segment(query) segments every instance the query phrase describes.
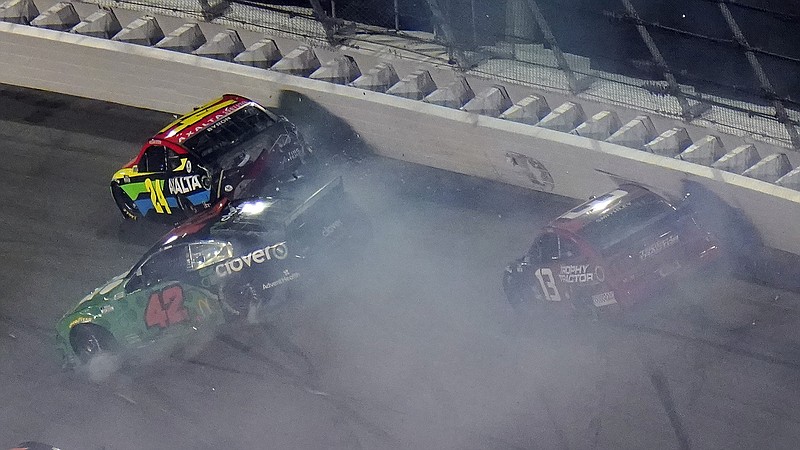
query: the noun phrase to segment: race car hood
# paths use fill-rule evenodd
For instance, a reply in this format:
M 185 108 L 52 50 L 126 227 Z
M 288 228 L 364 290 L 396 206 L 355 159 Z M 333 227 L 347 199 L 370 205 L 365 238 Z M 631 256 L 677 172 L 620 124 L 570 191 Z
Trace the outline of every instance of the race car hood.
M 103 285 L 94 290 L 81 299 L 73 309 L 70 314 L 94 306 L 100 306 L 106 301 L 118 299 L 124 297 L 124 283 L 127 273 L 127 271 L 113 278 Z
M 310 222 L 325 222 L 329 218 L 334 222 L 336 214 L 342 210 L 341 199 L 344 195 L 341 178 L 338 177 L 322 185 L 300 181 L 273 186 L 273 195 L 262 196 L 231 202 L 221 215 L 219 221 L 211 227 L 211 236 L 219 236 L 229 233 L 282 233 L 281 237 L 275 235 L 276 240 L 302 228 L 306 228 Z
M 69 353 L 68 348 L 69 333 L 71 328 L 80 323 L 93 322 L 109 311 L 114 310 L 109 301 L 125 297 L 124 284 L 126 272 L 113 278 L 102 286 L 94 290 L 81 299 L 72 310 L 68 312 L 60 319 L 56 325 L 56 330 L 59 342 L 65 355 Z

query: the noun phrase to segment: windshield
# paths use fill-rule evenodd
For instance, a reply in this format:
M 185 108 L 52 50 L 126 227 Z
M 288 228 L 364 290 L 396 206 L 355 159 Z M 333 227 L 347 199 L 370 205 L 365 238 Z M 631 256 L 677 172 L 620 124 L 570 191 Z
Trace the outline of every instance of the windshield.
M 238 110 L 208 127 L 196 135 L 186 140 L 183 145 L 209 163 L 213 163 L 234 148 L 254 139 L 277 122 L 267 113 L 254 105 L 248 105 Z
M 579 234 L 601 252 L 606 251 L 616 244 L 644 229 L 674 211 L 671 205 L 659 197 L 653 194 L 647 194 L 640 197 L 621 203 L 608 213 L 599 217 L 582 228 Z

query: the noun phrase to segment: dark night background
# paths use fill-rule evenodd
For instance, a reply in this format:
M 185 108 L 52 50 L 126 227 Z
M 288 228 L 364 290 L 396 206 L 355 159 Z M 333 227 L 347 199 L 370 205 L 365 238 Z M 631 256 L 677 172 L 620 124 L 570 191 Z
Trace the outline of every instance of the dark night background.
M 694 86 L 701 92 L 765 103 L 769 102 L 746 59 L 743 49 L 735 41 L 716 0 L 630 0 L 641 19 L 651 25 L 648 30 L 679 82 Z M 622 0 L 538 0 L 538 4 L 562 51 L 590 58 L 595 69 L 653 80 L 663 79 L 633 22 L 625 19 L 625 9 Z M 728 0 L 727 5 L 750 45 L 765 52 L 755 54 L 779 97 L 794 109 L 800 108 L 800 2 L 793 0 Z M 545 42 L 531 17 L 516 18 L 525 26 L 509 26 L 507 18 L 515 3 L 525 8 L 525 0 L 437 0 L 453 31 L 457 47 L 468 48 L 505 42 Z M 335 0 L 336 16 L 342 19 L 390 28 L 395 27 L 394 0 Z M 433 31 L 435 23 L 427 0 L 398 0 L 400 30 Z M 259 1 L 259 3 L 275 5 L 311 6 L 309 0 Z M 319 0 L 326 10 L 331 12 L 331 0 Z

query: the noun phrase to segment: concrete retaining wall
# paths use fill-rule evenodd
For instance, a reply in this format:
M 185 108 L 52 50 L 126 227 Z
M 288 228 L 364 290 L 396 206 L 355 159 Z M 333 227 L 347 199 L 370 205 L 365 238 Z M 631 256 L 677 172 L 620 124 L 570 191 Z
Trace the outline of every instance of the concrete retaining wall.
M 0 82 L 176 113 L 182 113 L 225 92 L 240 93 L 274 108 L 282 90 L 300 93 L 347 122 L 377 152 L 386 156 L 575 198 L 583 198 L 616 187 L 614 179 L 604 172 L 645 184 L 674 197 L 683 195 L 682 181 L 688 179 L 703 185 L 734 207 L 741 209 L 761 233 L 766 245 L 800 255 L 800 242 L 795 238 L 800 230 L 795 218 L 800 210 L 800 192 L 766 182 L 692 163 L 575 135 L 444 107 L 395 96 L 167 50 L 8 23 L 0 23 Z

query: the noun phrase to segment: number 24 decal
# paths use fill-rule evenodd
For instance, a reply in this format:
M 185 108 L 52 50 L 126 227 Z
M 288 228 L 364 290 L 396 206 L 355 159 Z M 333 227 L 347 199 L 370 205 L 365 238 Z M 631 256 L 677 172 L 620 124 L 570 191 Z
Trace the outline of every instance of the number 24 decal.
M 545 268 L 540 268 L 535 271 L 535 275 L 539 282 L 543 293 L 546 299 L 546 300 L 556 302 L 562 300 L 557 288 L 551 268 L 543 267 Z
M 188 312 L 183 304 L 184 299 L 183 290 L 180 285 L 173 285 L 158 292 L 154 292 L 150 297 L 145 312 L 145 322 L 148 328 L 156 326 L 161 328 L 165 328 L 170 325 L 185 321 L 188 317 Z
M 151 201 L 156 212 L 160 214 L 164 213 L 171 214 L 171 211 L 163 192 L 164 182 L 163 180 L 152 180 L 148 178 L 144 181 L 145 185 L 146 191 L 150 193 Z

